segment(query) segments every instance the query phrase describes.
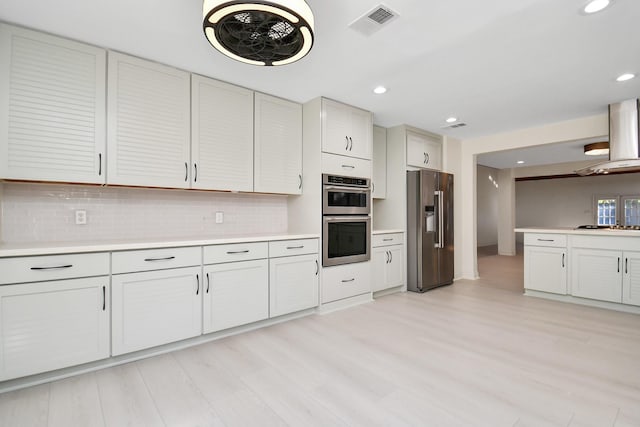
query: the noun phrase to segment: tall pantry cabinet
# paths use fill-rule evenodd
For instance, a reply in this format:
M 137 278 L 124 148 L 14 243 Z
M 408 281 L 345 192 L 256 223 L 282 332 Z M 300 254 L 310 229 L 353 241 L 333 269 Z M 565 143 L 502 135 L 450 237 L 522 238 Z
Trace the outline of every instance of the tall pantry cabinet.
M 96 47 L 33 31 L 0 23 L 0 178 L 105 184 L 105 113 L 106 51 Z

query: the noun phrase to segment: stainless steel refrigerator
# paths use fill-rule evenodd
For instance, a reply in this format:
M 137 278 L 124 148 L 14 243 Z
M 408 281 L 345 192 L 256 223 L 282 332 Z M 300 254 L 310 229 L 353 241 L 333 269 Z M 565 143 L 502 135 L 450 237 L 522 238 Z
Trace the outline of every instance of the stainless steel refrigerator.
M 453 175 L 445 173 L 425 170 L 407 172 L 407 214 L 408 218 L 407 237 L 407 259 L 408 263 L 407 278 L 407 287 L 409 291 L 423 292 L 436 287 L 453 283 L 454 272 L 454 238 L 453 215 Z

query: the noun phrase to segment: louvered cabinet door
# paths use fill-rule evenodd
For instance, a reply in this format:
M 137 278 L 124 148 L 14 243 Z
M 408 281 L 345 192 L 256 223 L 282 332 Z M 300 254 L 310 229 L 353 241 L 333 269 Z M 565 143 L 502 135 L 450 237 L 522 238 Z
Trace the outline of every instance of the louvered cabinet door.
M 25 29 L 0 23 L 0 178 L 10 179 L 91 183 L 105 183 L 105 95 L 106 52 L 102 49 Z
M 640 306 L 640 252 L 635 252 L 625 251 L 624 254 L 623 295 L 623 303 Z
M 188 188 L 190 184 L 190 139 L 189 134 L 190 112 L 190 73 L 174 68 L 109 51 L 108 76 L 107 137 L 108 143 L 108 173 L 107 180 L 108 184 L 177 188 Z
M 0 286 L 0 381 L 81 364 L 109 357 L 109 331 L 110 315 L 109 276 Z
M 253 191 L 253 91 L 193 74 L 192 79 L 192 188 L 233 191 Z
M 290 194 L 302 194 L 302 106 L 296 103 L 256 92 L 255 99 L 255 183 L 254 187 L 256 192 Z

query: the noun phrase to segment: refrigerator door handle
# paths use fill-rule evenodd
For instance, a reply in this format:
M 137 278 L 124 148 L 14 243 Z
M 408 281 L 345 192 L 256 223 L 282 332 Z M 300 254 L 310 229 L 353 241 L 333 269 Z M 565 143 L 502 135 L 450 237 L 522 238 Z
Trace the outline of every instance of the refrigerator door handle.
M 443 220 L 444 216 L 443 207 L 443 191 L 434 191 L 435 199 L 435 209 L 437 213 L 436 224 L 436 234 L 437 238 L 435 248 L 444 248 L 444 233 Z
M 434 191 L 434 204 L 435 224 L 434 247 L 437 248 L 443 247 L 442 246 L 440 229 L 441 215 L 442 213 L 440 209 L 440 191 Z

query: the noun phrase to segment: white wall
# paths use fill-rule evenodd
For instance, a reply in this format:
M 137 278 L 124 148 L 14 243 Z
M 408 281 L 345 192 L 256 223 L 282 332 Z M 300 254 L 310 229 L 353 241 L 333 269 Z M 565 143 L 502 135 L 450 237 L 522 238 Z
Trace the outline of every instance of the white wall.
M 238 194 L 176 190 L 51 184 L 4 183 L 0 223 L 3 243 L 25 243 L 75 241 L 81 242 L 120 239 L 205 238 L 253 234 L 281 234 L 287 232 L 287 197 L 279 195 Z M 75 225 L 75 209 L 87 210 L 88 221 L 86 225 Z M 215 214 L 218 210 L 224 212 L 224 223 L 215 224 Z
M 602 137 L 608 134 L 608 125 L 607 114 L 595 116 L 546 125 L 463 141 L 459 164 L 455 166 L 449 166 L 459 170 L 458 177 L 461 181 L 461 191 L 456 192 L 455 211 L 456 218 L 460 219 L 461 223 L 456 222 L 456 251 L 456 259 L 460 258 L 460 262 L 456 262 L 456 276 L 471 279 L 478 278 L 477 268 L 476 181 L 476 155 L 483 153 L 561 142 L 571 141 L 595 137 Z M 450 163 L 456 162 L 454 158 L 449 158 Z M 515 243 L 515 232 L 512 239 Z
M 595 224 L 594 196 L 605 194 L 618 194 L 627 195 L 640 194 L 640 174 L 621 174 L 619 175 L 602 175 L 582 177 L 548 179 L 528 181 L 520 181 L 516 183 L 516 227 L 540 226 L 545 227 L 573 227 L 584 224 Z
M 462 263 L 463 263 L 462 252 L 459 248 L 462 248 L 463 234 L 463 219 L 458 206 L 462 192 L 463 175 L 461 159 L 462 157 L 462 141 L 451 137 L 444 137 L 443 144 L 443 171 L 450 173 L 454 175 L 454 264 L 454 279 L 461 279 Z
M 499 194 L 498 178 L 499 170 L 485 166 L 477 165 L 477 245 L 480 247 L 498 244 L 498 192 Z

